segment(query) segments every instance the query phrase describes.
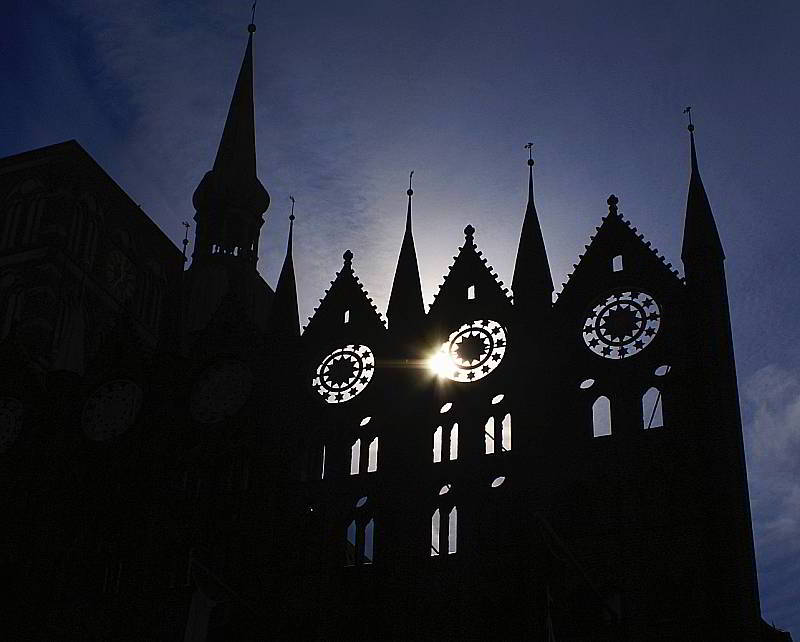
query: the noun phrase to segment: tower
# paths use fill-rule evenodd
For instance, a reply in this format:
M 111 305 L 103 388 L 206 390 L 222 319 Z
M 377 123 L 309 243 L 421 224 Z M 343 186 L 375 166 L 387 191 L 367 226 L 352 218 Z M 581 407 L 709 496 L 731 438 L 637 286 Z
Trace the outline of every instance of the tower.
M 261 330 L 265 329 L 273 292 L 256 270 L 260 230 L 264 222 L 263 216 L 270 204 L 270 196 L 257 176 L 253 95 L 253 36 L 257 28 L 251 23 L 248 27 L 248 40 L 213 166 L 203 177 L 194 193 L 192 201 L 195 208 L 196 236 L 188 282 L 187 328 L 190 332 L 202 329 L 222 303 L 238 306 L 241 313 Z

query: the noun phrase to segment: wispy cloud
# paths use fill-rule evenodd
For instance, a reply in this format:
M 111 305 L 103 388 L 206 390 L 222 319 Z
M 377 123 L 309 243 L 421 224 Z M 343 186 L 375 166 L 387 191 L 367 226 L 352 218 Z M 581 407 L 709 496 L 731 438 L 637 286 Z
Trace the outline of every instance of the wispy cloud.
M 800 526 L 800 407 L 800 376 L 777 365 L 771 364 L 756 371 L 741 387 L 745 413 L 749 416 L 745 426 L 745 434 L 750 486 L 763 613 L 766 618 L 785 628 L 800 631 Z
M 85 25 L 85 36 L 93 41 L 96 60 L 98 93 L 120 126 L 116 158 L 100 160 L 168 234 L 177 241 L 181 232 L 180 221 L 192 217 L 191 196 L 199 180 L 212 164 L 246 41 L 246 14 L 241 7 L 207 1 L 178 7 L 151 0 L 135 3 L 112 1 L 101 6 L 88 0 L 69 4 L 64 8 Z M 298 197 L 296 238 L 303 248 L 295 254 L 300 292 L 318 291 L 341 265 L 341 253 L 350 244 L 357 252 L 356 267 L 386 253 L 385 236 L 377 232 L 381 224 L 370 160 L 360 149 L 352 101 L 320 61 L 302 70 L 303 61 L 287 54 L 289 41 L 267 18 L 255 36 L 255 96 L 260 176 L 274 199 L 262 234 L 260 271 L 273 284 L 284 253 L 289 193 Z M 300 297 L 304 315 L 311 314 L 313 296 Z

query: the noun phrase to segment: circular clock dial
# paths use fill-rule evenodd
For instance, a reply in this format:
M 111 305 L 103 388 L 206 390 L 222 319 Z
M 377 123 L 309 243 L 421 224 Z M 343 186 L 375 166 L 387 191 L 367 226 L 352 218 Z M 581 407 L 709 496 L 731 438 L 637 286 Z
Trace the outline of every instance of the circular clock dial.
M 0 398 L 0 453 L 7 451 L 14 443 L 22 430 L 23 406 L 19 400 L 12 398 Z
M 660 327 L 661 315 L 659 306 L 651 295 L 637 290 L 620 290 L 607 295 L 595 305 L 587 316 L 583 331 L 583 338 L 588 348 L 598 355 L 610 359 L 622 359 L 636 354 L 645 348 L 655 337 Z
M 128 257 L 123 253 L 116 249 L 112 249 L 108 256 L 105 271 L 106 280 L 109 287 L 115 296 L 123 301 L 128 301 L 133 295 L 135 290 L 136 280 L 135 267 Z
M 316 375 L 313 379 L 312 386 L 328 403 L 340 403 L 350 400 L 364 390 L 374 374 L 375 360 L 373 352 L 367 346 L 350 344 L 337 349 L 324 358 L 317 368 Z
M 507 336 L 503 325 L 493 320 L 483 319 L 464 324 L 450 334 L 448 340 L 443 343 L 434 358 L 436 372 L 454 381 L 465 382 L 476 381 L 486 376 L 499 366 L 504 356 L 507 346 Z
M 103 384 L 89 397 L 84 406 L 82 417 L 82 424 L 85 435 L 94 441 L 104 441 L 125 433 L 134 423 L 141 407 L 142 393 L 141 389 L 135 382 L 128 380 L 115 380 Z
M 250 396 L 252 389 L 252 374 L 249 368 L 242 362 L 232 359 L 226 359 L 213 364 L 204 370 L 195 384 L 191 396 L 190 402 L 192 415 L 196 421 L 207 424 L 216 423 L 234 415 L 244 406 Z

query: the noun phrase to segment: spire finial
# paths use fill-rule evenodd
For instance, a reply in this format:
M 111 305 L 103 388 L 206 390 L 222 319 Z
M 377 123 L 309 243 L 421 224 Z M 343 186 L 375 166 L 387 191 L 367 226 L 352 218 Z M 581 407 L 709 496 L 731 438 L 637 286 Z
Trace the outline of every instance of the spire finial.
M 188 237 L 189 229 L 191 226 L 187 221 L 183 221 L 182 224 L 185 228 L 185 234 L 184 238 L 182 242 L 183 248 L 183 258 L 184 264 L 187 260 L 186 254 L 188 243 Z
M 256 31 L 255 19 L 255 15 L 257 3 L 257 0 L 254 0 L 252 7 L 251 20 L 250 24 L 248 26 L 248 32 L 251 34 Z
M 468 224 L 464 229 L 464 233 L 466 238 L 468 242 L 472 243 L 474 238 L 475 228 L 470 224 Z
M 407 195 L 410 197 L 413 196 L 412 181 L 413 176 L 414 174 L 414 170 L 412 170 L 409 175 L 409 187 L 407 191 Z
M 607 198 L 607 203 L 609 207 L 609 215 L 617 215 L 618 211 L 617 206 L 619 200 L 613 193 Z
M 683 113 L 688 115 L 688 126 L 687 128 L 690 133 L 694 131 L 694 126 L 692 120 L 691 112 L 692 106 L 688 106 L 684 109 Z
M 291 210 L 289 218 L 290 222 L 293 222 L 295 219 L 294 211 L 295 203 L 295 199 L 292 194 L 288 197 L 292 204 L 291 206 Z
M 343 257 L 345 266 L 350 267 L 352 263 L 353 255 L 352 251 L 348 249 L 344 252 Z
M 528 166 L 532 167 L 534 165 L 534 161 L 532 157 L 533 142 L 529 142 L 523 147 L 529 151 L 529 158 L 527 162 Z

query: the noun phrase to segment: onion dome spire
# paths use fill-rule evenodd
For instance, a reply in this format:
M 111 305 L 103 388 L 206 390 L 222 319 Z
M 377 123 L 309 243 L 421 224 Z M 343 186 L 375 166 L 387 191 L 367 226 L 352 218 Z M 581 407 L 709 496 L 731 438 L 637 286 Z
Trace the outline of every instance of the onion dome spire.
M 707 194 L 699 172 L 694 135 L 694 126 L 691 119 L 691 108 L 687 107 L 684 111 L 689 117 L 688 130 L 690 134 L 690 147 L 691 167 L 681 257 L 684 262 L 697 257 L 706 256 L 724 260 L 724 253 Z
M 407 192 L 408 200 L 405 230 L 397 265 L 387 311 L 390 330 L 413 327 L 423 319 L 425 314 L 417 259 L 412 231 L 412 180 L 414 172 L 409 174 L 409 186 Z
M 292 254 L 294 214 L 295 201 L 294 197 L 290 195 L 291 211 L 289 218 L 289 229 L 286 255 L 277 284 L 272 307 L 270 326 L 272 330 L 285 336 L 299 337 L 299 317 L 297 301 L 296 282 Z
M 259 231 L 264 222 L 262 216 L 269 206 L 270 196 L 257 176 L 253 92 L 253 37 L 256 27 L 252 22 L 248 27 L 249 37 L 212 170 L 205 174 L 193 196 L 193 203 L 196 209 L 207 221 L 204 230 L 198 229 L 198 250 L 202 253 L 215 253 L 243 255 L 255 260 Z
M 533 143 L 529 143 L 524 146 L 529 152 L 529 158 L 527 162 L 529 169 L 528 194 L 528 200 L 521 233 L 512 282 L 512 288 L 515 304 L 528 303 L 538 299 L 549 305 L 552 300 L 553 284 L 542 233 L 534 201 L 533 178 L 533 171 L 534 161 L 532 157 Z

